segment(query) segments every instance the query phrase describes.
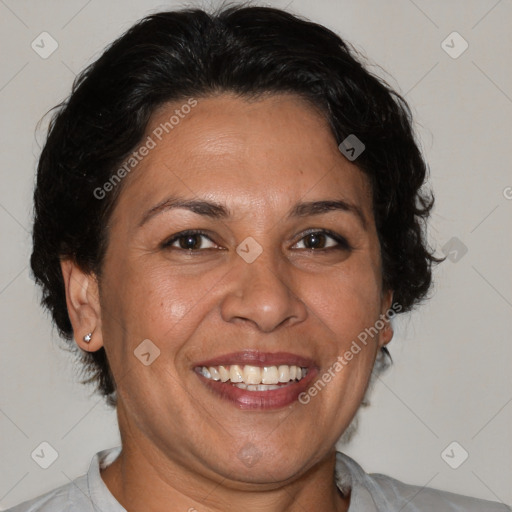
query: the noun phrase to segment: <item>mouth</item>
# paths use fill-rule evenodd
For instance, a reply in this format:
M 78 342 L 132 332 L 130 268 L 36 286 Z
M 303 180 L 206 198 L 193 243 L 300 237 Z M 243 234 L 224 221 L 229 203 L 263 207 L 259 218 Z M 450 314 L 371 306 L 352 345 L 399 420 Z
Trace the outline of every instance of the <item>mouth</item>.
M 229 402 L 241 409 L 275 409 L 287 406 L 297 401 L 300 394 L 307 389 L 318 372 L 318 368 L 311 360 L 287 353 L 264 353 L 251 351 L 222 356 L 211 360 L 202 362 L 194 366 L 194 370 L 204 385 L 220 398 Z

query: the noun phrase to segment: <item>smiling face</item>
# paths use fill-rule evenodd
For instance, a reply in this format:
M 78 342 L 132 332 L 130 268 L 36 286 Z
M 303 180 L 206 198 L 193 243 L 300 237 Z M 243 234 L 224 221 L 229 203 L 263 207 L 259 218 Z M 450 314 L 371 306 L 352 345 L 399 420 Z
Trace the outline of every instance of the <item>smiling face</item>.
M 109 225 L 109 243 L 102 272 L 99 310 L 93 326 L 74 321 L 75 330 L 95 330 L 92 342 L 81 348 L 94 351 L 104 344 L 118 389 L 119 420 L 124 446 L 140 447 L 161 461 L 169 461 L 194 473 L 248 482 L 279 482 L 298 475 L 332 453 L 335 442 L 352 420 L 362 400 L 378 348 L 392 338 L 389 326 L 374 338 L 305 405 L 297 399 L 348 350 L 361 331 L 374 324 L 389 307 L 391 294 L 382 292 L 380 249 L 372 211 L 371 192 L 366 176 L 341 154 L 325 119 L 301 99 L 291 95 L 274 95 L 252 102 L 225 94 L 203 99 L 161 139 L 127 177 Z M 153 116 L 144 139 L 169 119 L 179 105 L 162 106 Z M 156 346 L 161 354 L 146 366 L 133 353 L 148 352 L 152 361 Z

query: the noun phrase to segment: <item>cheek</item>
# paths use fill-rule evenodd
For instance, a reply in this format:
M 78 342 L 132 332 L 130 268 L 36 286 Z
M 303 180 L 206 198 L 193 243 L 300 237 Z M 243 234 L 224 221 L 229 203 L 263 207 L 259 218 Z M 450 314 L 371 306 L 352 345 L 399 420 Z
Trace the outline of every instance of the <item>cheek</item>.
M 164 261 L 156 265 L 132 264 L 119 264 L 109 272 L 109 280 L 105 284 L 106 293 L 102 301 L 102 311 L 106 311 L 104 326 L 108 338 L 116 341 L 113 345 L 129 354 L 143 339 L 150 339 L 159 347 L 164 347 L 167 352 L 176 352 L 187 340 L 200 323 L 208 309 L 212 308 L 211 299 L 218 284 L 226 271 L 215 270 L 198 275 L 187 275 L 179 266 L 173 267 Z
M 105 345 L 120 395 L 134 417 L 143 417 L 140 412 L 150 405 L 162 403 L 162 396 L 175 387 L 180 380 L 176 361 L 181 359 L 183 349 L 201 321 L 208 302 L 208 292 L 213 286 L 211 278 L 199 279 L 181 275 L 175 271 L 171 272 L 169 265 L 139 266 L 119 266 L 109 274 L 108 294 L 104 298 L 103 309 L 113 313 L 106 316 L 104 332 Z M 174 408 L 184 406 L 188 394 L 183 397 L 178 388 L 166 399 L 172 402 Z M 145 364 L 142 354 L 150 353 Z M 186 418 L 186 411 L 181 411 L 180 419 Z
M 302 289 L 306 302 L 336 339 L 341 348 L 348 342 L 357 338 L 358 334 L 366 328 L 375 323 L 379 316 L 380 310 L 381 289 L 377 274 L 368 266 L 354 262 L 354 264 L 320 276 L 315 276 L 304 280 Z

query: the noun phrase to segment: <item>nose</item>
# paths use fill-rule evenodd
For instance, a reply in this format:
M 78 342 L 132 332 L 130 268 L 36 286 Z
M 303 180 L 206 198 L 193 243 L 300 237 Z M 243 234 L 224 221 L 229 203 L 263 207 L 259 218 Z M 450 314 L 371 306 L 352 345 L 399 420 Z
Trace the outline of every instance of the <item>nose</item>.
M 289 326 L 304 321 L 307 317 L 307 309 L 305 304 L 294 289 L 290 271 L 286 267 L 286 262 L 280 259 L 278 255 L 272 255 L 270 250 L 265 250 L 255 261 L 248 263 L 238 256 L 230 275 L 232 282 L 223 299 L 221 306 L 221 313 L 223 320 L 227 322 L 248 323 L 255 325 L 260 331 L 268 333 L 285 324 Z

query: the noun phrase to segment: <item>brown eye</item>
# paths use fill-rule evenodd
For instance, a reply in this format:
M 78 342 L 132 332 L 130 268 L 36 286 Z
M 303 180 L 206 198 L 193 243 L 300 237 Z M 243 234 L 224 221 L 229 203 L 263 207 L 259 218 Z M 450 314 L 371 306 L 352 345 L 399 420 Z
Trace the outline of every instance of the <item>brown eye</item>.
M 307 249 L 311 249 L 324 248 L 326 241 L 327 237 L 322 233 L 312 233 L 304 237 L 304 243 Z
M 342 237 L 334 233 L 323 230 L 321 231 L 313 231 L 306 234 L 294 247 L 295 248 L 311 250 L 343 249 L 347 250 L 351 248 L 347 241 Z M 302 243 L 304 247 L 296 247 Z
M 163 248 L 167 248 L 190 251 L 197 251 L 217 247 L 206 234 L 201 232 L 189 231 L 187 232 L 183 232 L 173 236 L 163 244 Z

